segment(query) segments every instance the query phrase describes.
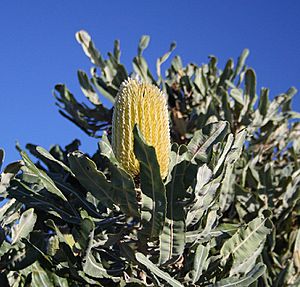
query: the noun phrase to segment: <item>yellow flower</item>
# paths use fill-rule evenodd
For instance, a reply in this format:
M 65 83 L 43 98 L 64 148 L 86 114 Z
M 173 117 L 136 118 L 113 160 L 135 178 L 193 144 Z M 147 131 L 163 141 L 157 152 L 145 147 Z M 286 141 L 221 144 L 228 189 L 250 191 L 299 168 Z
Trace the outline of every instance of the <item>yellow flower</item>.
M 117 95 L 115 103 L 112 126 L 112 147 L 117 159 L 125 170 L 134 176 L 139 173 L 139 163 L 134 155 L 133 144 L 134 144 L 133 131 L 134 125 L 137 124 L 147 144 L 155 148 L 156 154 L 160 168 L 161 178 L 165 178 L 168 172 L 169 162 L 170 140 L 169 121 L 167 103 L 165 94 L 159 90 L 159 88 L 151 84 L 141 82 L 137 80 L 128 78 L 128 80 L 123 82 Z

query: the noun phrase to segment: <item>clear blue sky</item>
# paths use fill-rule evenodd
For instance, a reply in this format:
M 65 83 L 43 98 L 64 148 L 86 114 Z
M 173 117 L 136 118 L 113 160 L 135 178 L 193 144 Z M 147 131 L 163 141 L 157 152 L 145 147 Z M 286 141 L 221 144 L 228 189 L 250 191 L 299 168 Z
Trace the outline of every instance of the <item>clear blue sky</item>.
M 103 54 L 112 49 L 114 39 L 121 40 L 122 58 L 128 69 L 131 70 L 131 61 L 136 52 L 138 40 L 143 33 L 151 36 L 151 43 L 144 55 L 152 63 L 168 49 L 171 41 L 175 40 L 178 45 L 173 55 L 180 54 L 185 64 L 191 61 L 201 64 L 207 61 L 207 56 L 213 54 L 217 56 L 222 67 L 229 57 L 237 58 L 243 48 L 249 48 L 251 53 L 247 63 L 256 70 L 258 78 L 258 87 L 264 86 L 271 88 L 271 97 L 285 91 L 291 86 L 300 87 L 300 0 L 283 1 L 239 0 L 216 1 L 212 0 L 167 0 L 139 1 L 135 0 L 103 1 L 90 0 L 54 1 L 45 0 L 17 1 L 2 0 L 0 4 L 0 68 L 1 125 L 0 146 L 6 149 L 6 163 L 20 158 L 14 146 L 17 139 L 24 148 L 26 143 L 34 143 L 47 148 L 56 143 L 64 146 L 76 138 L 81 139 L 83 151 L 92 152 L 97 149 L 97 140 L 88 137 L 74 125 L 59 115 L 52 93 L 55 84 L 61 82 L 66 83 L 69 88 L 78 98 L 83 100 L 77 81 L 76 71 L 81 68 L 88 72 L 91 65 L 88 59 L 83 53 L 74 36 L 76 30 L 85 29 L 90 33 L 97 47 Z M 299 93 L 294 103 L 294 109 L 300 111 Z

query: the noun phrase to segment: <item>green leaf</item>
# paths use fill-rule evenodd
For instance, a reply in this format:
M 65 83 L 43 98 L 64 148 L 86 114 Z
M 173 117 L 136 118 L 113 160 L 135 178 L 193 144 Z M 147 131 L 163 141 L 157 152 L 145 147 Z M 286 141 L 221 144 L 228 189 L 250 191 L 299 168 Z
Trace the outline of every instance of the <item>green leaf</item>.
M 151 218 L 150 222 L 144 224 L 144 230 L 148 234 L 149 238 L 154 238 L 158 236 L 161 232 L 164 225 L 166 213 L 166 193 L 164 185 L 161 178 L 160 172 L 160 168 L 157 160 L 155 151 L 154 147 L 147 145 L 140 132 L 136 124 L 133 131 L 134 137 L 134 153 L 140 164 L 140 176 L 141 184 L 142 200 L 142 204 L 147 201 L 150 204 L 146 207 L 144 204 L 143 210 L 151 214 Z
M 224 166 L 229 162 L 227 157 L 230 150 L 232 150 L 232 147 L 234 139 L 233 134 L 230 133 L 227 138 L 225 144 L 225 145 L 219 157 L 215 166 L 214 165 L 213 174 L 215 175 L 219 175 L 222 171 Z
M 238 103 L 242 106 L 244 106 L 245 103 L 244 102 L 243 93 L 242 95 L 242 90 L 237 88 L 232 88 L 230 92 L 230 96 Z
M 241 73 L 241 72 L 244 67 L 246 60 L 249 55 L 249 51 L 248 49 L 244 49 L 242 52 L 241 56 L 238 59 L 238 61 L 235 72 L 234 71 L 234 76 L 233 76 L 234 78 Z
M 91 80 L 92 84 L 96 87 L 99 92 L 113 104 L 115 103 L 115 98 L 117 94 L 117 90 L 112 87 L 101 78 L 97 77 L 98 78 L 94 77 Z
M 76 33 L 76 40 L 77 40 L 80 45 L 81 43 L 82 49 L 83 49 L 85 54 L 90 58 L 91 62 L 99 67 L 103 68 L 105 64 L 103 59 L 102 58 L 100 53 L 95 47 L 93 42 L 92 41 L 90 36 L 86 31 L 82 30 Z
M 161 77 L 161 66 L 169 57 L 176 47 L 176 43 L 175 42 L 171 43 L 171 44 L 168 52 L 166 53 L 161 57 L 157 59 L 156 65 L 156 69 L 158 77 Z
M 101 201 L 101 203 L 110 208 L 113 208 L 113 203 L 114 203 L 113 199 L 114 197 L 111 184 L 110 183 L 102 172 L 98 170 L 96 164 L 90 159 L 79 151 L 75 151 L 68 155 L 68 157 L 71 169 L 82 186 L 88 191 L 96 198 Z
M 12 248 L 11 244 L 5 241 L 4 240 L 0 246 L 0 258 Z M 2 262 L 4 266 L 5 264 L 5 267 L 8 262 Z
M 81 221 L 78 232 L 74 236 L 76 240 L 79 244 L 82 249 L 82 250 L 86 250 L 88 247 L 90 241 L 93 241 L 94 231 L 95 227 L 95 223 L 93 222 L 91 218 L 86 217 Z
M 298 229 L 294 245 L 293 256 L 293 258 L 294 264 L 296 268 L 298 273 L 300 272 L 300 228 L 298 228 Z
M 234 167 L 237 160 L 240 159 L 243 150 L 244 144 L 246 138 L 247 132 L 245 129 L 235 135 L 235 138 L 230 150 L 226 156 L 225 164 L 226 164 L 224 177 L 221 184 L 220 194 L 219 198 L 220 204 L 222 211 L 224 211 L 228 209 L 234 199 L 235 191 L 234 186 L 236 174 L 234 172 Z
M 260 113 L 263 117 L 266 116 L 269 105 L 269 89 L 266 88 L 262 88 L 261 91 L 259 100 L 259 104 L 258 109 Z
M 65 165 L 62 161 L 57 160 L 52 154 L 47 151 L 47 150 L 40 146 L 36 146 L 36 151 L 41 155 L 51 161 L 59 165 L 66 171 L 72 174 L 72 173 L 69 167 Z
M 230 80 L 233 73 L 233 60 L 231 59 L 230 58 L 227 62 L 223 72 L 222 73 L 220 77 L 219 83 L 218 84 L 218 88 L 222 86 L 224 86 L 224 85 L 226 81 L 226 80 Z
M 50 279 L 45 271 L 41 268 L 38 269 L 34 268 L 31 274 L 32 279 L 31 286 L 35 287 L 44 286 L 51 287 L 55 287 L 55 286 Z
M 48 196 L 43 196 L 22 182 L 18 180 L 12 180 L 11 184 L 8 191 L 11 196 L 15 198 L 20 202 L 24 203 L 28 206 L 38 208 L 43 210 L 43 212 L 47 212 L 52 214 L 70 223 L 78 223 L 78 218 L 72 215 L 67 211 L 64 208 L 61 204 L 54 203 L 53 200 L 49 200 Z
M 112 148 L 107 136 L 107 133 L 103 131 L 102 140 L 98 143 L 100 151 L 103 156 L 107 157 L 112 164 L 118 164 L 118 162 L 115 156 Z
M 216 192 L 219 187 L 220 183 L 216 180 L 212 180 L 212 172 L 205 163 L 198 169 L 197 174 L 197 182 L 194 191 L 194 196 L 195 198 L 191 207 L 188 211 L 186 222 L 187 225 L 193 225 L 199 222 L 200 218 L 203 216 L 204 212 L 208 210 L 213 204 L 216 197 Z
M 107 271 L 103 266 L 101 262 L 97 262 L 91 252 L 88 252 L 88 253 L 84 260 L 85 260 L 83 263 L 83 271 L 88 275 L 95 278 L 113 278 L 107 272 Z
M 15 176 L 20 170 L 23 165 L 24 164 L 20 161 L 16 161 L 18 162 L 9 163 L 11 164 L 7 165 L 1 174 L 0 181 L 0 195 L 6 197 L 6 190 L 9 186 L 11 179 L 15 177 Z
M 133 60 L 133 68 L 135 73 L 140 76 L 143 81 L 147 83 L 155 83 L 155 81 L 148 67 L 148 65 L 146 61 L 142 56 L 143 51 L 146 49 L 149 43 L 150 39 L 150 37 L 146 35 L 143 35 L 140 40 L 138 47 L 138 54 Z
M 138 56 L 133 59 L 133 68 L 135 73 L 140 76 L 142 80 L 146 83 L 155 83 L 155 81 L 149 70 L 148 65 L 146 61 L 142 56 Z
M 199 160 L 202 162 L 208 162 L 210 157 L 210 153 L 212 149 L 214 144 L 223 140 L 225 136 L 229 133 L 229 126 L 228 122 L 222 121 L 206 125 L 203 129 L 195 132 L 193 137 L 188 145 L 188 157 L 191 162 L 194 162 L 195 160 Z
M 141 217 L 138 208 L 138 204 L 136 198 L 136 193 L 134 183 L 132 178 L 120 165 L 116 159 L 109 141 L 105 132 L 102 137 L 102 141 L 99 142 L 99 147 L 102 155 L 103 155 L 109 159 L 110 163 L 109 167 L 112 173 L 111 176 L 112 185 L 114 190 L 115 197 L 115 201 L 118 202 L 121 208 L 126 214 L 131 215 L 137 217 Z
M 37 168 L 29 158 L 27 154 L 23 151 L 21 151 L 21 155 L 26 167 L 27 167 L 30 173 L 32 173 L 32 175 L 38 177 L 39 180 L 48 191 L 53 194 L 57 196 L 65 201 L 67 201 L 67 199 L 64 195 L 56 186 L 51 178 L 43 171 Z
M 36 287 L 44 286 L 51 287 L 51 286 L 56 287 L 67 287 L 69 286 L 67 278 L 63 278 L 58 276 L 54 273 L 47 270 L 47 271 L 42 268 L 39 263 L 36 262 L 31 268 L 32 273 L 31 274 L 32 279 L 31 284 L 31 286 Z
M 90 83 L 89 79 L 87 75 L 84 71 L 80 70 L 78 70 L 77 75 L 78 75 L 78 79 L 81 87 L 81 89 L 84 94 L 89 100 L 92 104 L 96 105 L 96 106 L 101 104 L 97 94 L 94 89 Z
M 76 187 L 72 186 L 70 183 L 63 180 L 58 179 L 54 179 L 55 184 L 62 190 L 67 193 L 72 194 L 72 196 L 75 196 L 80 203 L 81 207 L 86 210 L 89 214 L 95 218 L 102 218 L 102 217 L 97 211 L 96 207 L 92 204 L 86 200 L 86 198 L 82 196 L 81 190 Z
M 162 279 L 168 283 L 170 285 L 174 287 L 183 287 L 183 286 L 180 282 L 173 278 L 167 273 L 163 271 L 151 262 L 144 254 L 140 253 L 136 253 L 136 260 L 158 277 Z
M 200 278 L 200 277 L 205 270 L 206 270 L 208 266 L 208 262 L 207 260 L 209 253 L 210 249 L 210 245 L 208 243 L 206 246 L 199 244 L 196 249 L 195 255 L 193 263 L 193 267 L 191 271 L 190 272 L 190 276 L 194 285 Z
M 183 253 L 185 245 L 185 213 L 183 201 L 186 195 L 186 192 L 184 182 L 184 174 L 186 167 L 186 163 L 183 152 L 187 151 L 185 146 L 180 146 L 176 151 L 172 151 L 170 158 L 172 167 L 172 172 L 170 173 L 171 179 L 166 186 L 167 204 L 167 211 L 166 218 L 162 233 L 160 236 L 160 251 L 159 264 L 162 264 Z
M 271 231 L 273 227 L 271 221 L 267 218 L 261 216 L 248 223 L 246 227 L 241 227 L 231 238 L 226 241 L 222 247 L 220 252 L 222 257 L 223 265 L 229 258 L 231 255 L 233 259 L 231 270 L 232 269 L 231 273 L 235 273 L 237 269 L 239 273 L 247 271 L 250 267 L 250 270 L 255 262 L 254 258 L 249 259 L 261 246 L 266 239 L 266 237 Z M 244 264 L 243 268 L 237 268 L 248 260 L 249 260 L 248 264 Z M 257 256 L 260 254 L 256 254 L 256 258 Z
M 142 56 L 142 52 L 148 47 L 150 40 L 150 36 L 146 35 L 143 35 L 140 40 L 138 47 L 138 56 Z
M 254 70 L 250 69 L 249 68 L 246 72 L 245 77 L 245 94 L 249 96 L 250 98 L 250 102 L 252 102 L 255 97 L 256 93 L 256 76 Z
M 246 287 L 250 286 L 253 282 L 256 282 L 259 277 L 263 275 L 266 271 L 266 266 L 262 263 L 258 263 L 246 276 L 239 278 L 235 276 L 223 279 L 216 283 L 208 286 L 211 287 Z
M 22 243 L 19 241 L 14 247 L 15 249 L 10 251 L 9 254 L 9 259 L 10 257 L 8 264 L 7 269 L 12 270 L 18 271 L 26 268 L 30 266 L 37 260 L 40 258 L 40 251 L 38 251 L 42 248 L 45 248 L 45 244 L 46 242 L 44 236 L 41 232 L 37 231 L 32 231 L 30 235 L 30 238 L 34 243 L 35 244 L 29 243 L 29 235 L 28 238 L 23 237 L 22 241 L 21 239 Z M 23 242 L 24 244 L 25 242 L 25 247 L 23 247 Z M 22 246 L 21 248 L 18 248 L 18 246 Z
M 5 202 L 2 201 L 2 206 L 0 208 L 0 222 L 5 219 L 8 215 L 6 214 L 9 212 L 14 212 L 15 206 L 18 204 L 15 199 L 11 199 Z
M 111 171 L 111 180 L 112 186 L 114 193 L 114 200 L 120 207 L 123 212 L 129 216 L 140 217 L 139 209 L 137 199 L 137 195 L 135 189 L 134 182 L 131 176 L 121 168 L 111 163 L 109 167 Z
M 35 213 L 33 208 L 26 210 L 21 216 L 19 223 L 12 227 L 12 244 L 14 244 L 18 242 L 21 238 L 24 238 L 28 236 L 31 231 L 32 231 L 34 226 L 37 219 L 37 217 Z

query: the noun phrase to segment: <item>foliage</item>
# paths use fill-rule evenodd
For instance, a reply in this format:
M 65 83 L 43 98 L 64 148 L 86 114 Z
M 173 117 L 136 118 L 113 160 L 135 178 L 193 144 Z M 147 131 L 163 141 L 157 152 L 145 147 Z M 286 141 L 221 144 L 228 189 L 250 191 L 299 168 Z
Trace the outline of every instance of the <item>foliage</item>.
M 143 81 L 157 85 L 167 94 L 171 124 L 172 146 L 169 171 L 165 180 L 161 179 L 154 149 L 146 144 L 137 126 L 133 130 L 135 155 L 141 165 L 140 178 L 134 180 L 120 165 L 114 156 L 110 143 L 110 131 L 113 108 L 106 108 L 98 96 L 98 92 L 113 104 L 120 85 L 130 75 L 121 63 L 119 42 L 115 41 L 114 50 L 105 60 L 85 32 L 81 31 L 75 36 L 93 65 L 90 78 L 82 71 L 78 72 L 79 84 L 90 105 L 79 103 L 65 85 L 57 85 L 55 95 L 62 114 L 91 136 L 98 137 L 102 135 L 97 152 L 92 157 L 77 150 L 80 144 L 76 140 L 64 148 L 55 145 L 49 151 L 30 143 L 25 147 L 39 160 L 35 165 L 25 151 L 20 150 L 22 160 L 9 165 L 2 171 L 0 185 L 1 197 L 6 200 L 0 209 L 0 247 L 1 267 L 0 286 L 23 286 L 298 286 L 300 282 L 300 168 L 300 131 L 299 114 L 291 109 L 291 102 L 296 91 L 294 87 L 270 100 L 268 89 L 262 87 L 258 97 L 255 71 L 244 64 L 249 53 L 246 49 L 235 64 L 231 58 L 221 71 L 217 66 L 217 58 L 210 56 L 209 63 L 199 66 L 193 63 L 183 66 L 180 57 L 174 57 L 163 78 L 160 66 L 169 58 L 176 45 L 172 44 L 169 51 L 156 61 L 157 79 L 151 73 L 142 54 L 149 43 L 149 36 L 143 36 L 140 41 L 137 55 L 133 60 L 133 75 L 138 75 Z M 5 155 L 1 149 L 0 163 Z

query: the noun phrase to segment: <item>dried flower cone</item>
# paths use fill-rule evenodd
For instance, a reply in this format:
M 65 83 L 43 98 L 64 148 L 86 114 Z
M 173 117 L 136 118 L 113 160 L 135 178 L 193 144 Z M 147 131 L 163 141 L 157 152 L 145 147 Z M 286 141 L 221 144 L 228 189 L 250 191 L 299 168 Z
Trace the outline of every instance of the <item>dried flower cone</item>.
M 129 79 L 122 83 L 116 99 L 113 117 L 112 140 L 112 146 L 116 157 L 126 171 L 134 176 L 139 173 L 139 163 L 134 155 L 133 144 L 134 144 L 133 131 L 134 125 L 137 124 L 147 143 L 155 148 L 162 178 L 166 177 L 168 171 L 169 161 L 170 142 L 169 123 L 167 104 L 165 95 L 154 85 L 143 83 L 133 79 Z

